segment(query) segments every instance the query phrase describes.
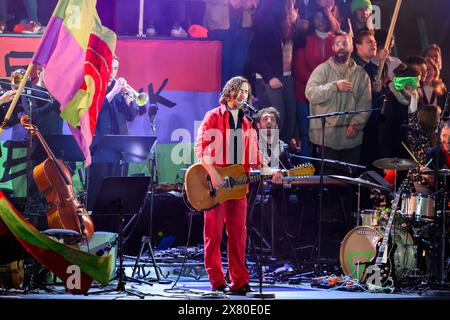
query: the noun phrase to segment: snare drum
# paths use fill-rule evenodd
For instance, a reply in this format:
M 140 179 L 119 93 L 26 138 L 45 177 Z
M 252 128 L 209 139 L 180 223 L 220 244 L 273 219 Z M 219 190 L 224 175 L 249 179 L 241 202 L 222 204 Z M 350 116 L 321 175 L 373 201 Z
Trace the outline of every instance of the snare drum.
M 417 202 L 418 196 L 415 194 L 403 194 L 401 200 L 401 214 L 406 218 L 412 219 L 415 215 L 417 210 Z
M 432 196 L 420 195 L 417 198 L 417 208 L 414 217 L 416 221 L 433 221 L 435 216 L 435 200 Z
M 365 210 L 361 210 L 361 215 L 360 213 L 361 221 L 361 225 L 364 226 L 371 226 L 375 227 L 378 226 L 378 216 L 379 218 L 378 212 L 377 210 L 369 209 L 363 209 Z

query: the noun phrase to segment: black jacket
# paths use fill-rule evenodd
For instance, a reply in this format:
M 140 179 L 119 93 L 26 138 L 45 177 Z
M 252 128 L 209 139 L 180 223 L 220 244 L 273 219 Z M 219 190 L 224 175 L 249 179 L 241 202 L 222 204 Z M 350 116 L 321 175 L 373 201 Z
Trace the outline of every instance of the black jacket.
M 128 106 L 126 103 L 125 98 L 119 93 L 109 102 L 105 95 L 105 97 L 98 117 L 93 146 L 97 144 L 100 138 L 105 135 L 127 135 L 128 133 L 127 121 L 132 121 L 137 114 L 137 112 L 133 105 Z M 107 89 L 106 93 L 110 92 L 114 86 L 115 82 L 114 80 Z
M 274 77 L 281 79 L 283 75 L 283 61 L 282 44 L 283 40 L 282 31 L 282 17 L 284 13 L 283 7 L 278 0 L 262 0 L 255 14 L 253 25 L 253 37 L 250 43 L 247 66 L 247 70 L 250 75 L 257 73 L 261 75 L 266 83 Z
M 33 123 L 37 126 L 42 135 L 51 134 L 62 134 L 63 130 L 63 120 L 60 115 L 60 105 L 58 101 L 54 100 L 50 102 L 34 98 L 28 98 L 28 103 L 24 104 L 25 108 L 25 112 L 31 116 Z M 47 90 L 39 86 L 33 84 L 32 87 L 35 90 L 32 90 L 32 95 L 36 97 L 49 98 L 49 95 L 41 91 L 47 91 Z

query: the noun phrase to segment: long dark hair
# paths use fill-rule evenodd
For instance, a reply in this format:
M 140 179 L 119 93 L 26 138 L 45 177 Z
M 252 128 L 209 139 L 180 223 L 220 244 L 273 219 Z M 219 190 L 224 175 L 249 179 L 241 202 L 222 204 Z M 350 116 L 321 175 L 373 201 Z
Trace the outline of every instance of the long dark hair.
M 220 95 L 220 99 L 219 100 L 220 104 L 226 104 L 231 98 L 235 99 L 243 83 L 247 83 L 249 87 L 248 99 L 247 100 L 252 103 L 251 85 L 249 81 L 245 78 L 241 76 L 236 76 L 227 81 Z
M 332 29 L 331 23 L 326 13 L 325 9 L 321 7 L 317 7 L 315 11 L 313 13 L 309 18 L 309 26 L 307 32 L 308 35 L 314 33 L 316 28 L 315 23 L 315 18 L 318 13 L 322 13 L 323 17 L 326 22 L 328 28 L 328 32 L 330 32 Z
M 253 26 L 256 28 L 262 28 L 280 36 L 283 40 L 285 42 L 292 39 L 294 35 L 292 23 L 290 19 L 290 10 L 295 3 L 295 0 L 261 0 L 256 10 L 253 22 Z

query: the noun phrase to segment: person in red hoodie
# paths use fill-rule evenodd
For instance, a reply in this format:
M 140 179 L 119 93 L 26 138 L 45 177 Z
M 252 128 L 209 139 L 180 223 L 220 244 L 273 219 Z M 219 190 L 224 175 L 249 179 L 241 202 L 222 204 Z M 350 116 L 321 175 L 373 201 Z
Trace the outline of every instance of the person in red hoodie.
M 324 62 L 333 55 L 332 46 L 334 36 L 331 30 L 331 25 L 323 8 L 318 8 L 313 17 L 313 30 L 306 38 L 306 45 L 296 50 L 294 58 L 295 90 L 296 99 L 297 123 L 299 130 L 301 142 L 301 149 L 300 154 L 304 156 L 311 156 L 311 145 L 309 139 L 309 121 L 307 118 L 309 114 L 309 105 L 305 93 L 306 86 L 311 74 L 316 67 Z

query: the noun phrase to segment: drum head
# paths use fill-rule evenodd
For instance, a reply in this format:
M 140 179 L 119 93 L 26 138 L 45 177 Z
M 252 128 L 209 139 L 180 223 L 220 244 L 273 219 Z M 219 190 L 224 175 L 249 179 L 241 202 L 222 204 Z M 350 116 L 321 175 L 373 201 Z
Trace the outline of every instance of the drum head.
M 394 236 L 396 247 L 394 254 L 394 259 L 395 273 L 397 280 L 400 280 L 411 273 L 416 267 L 416 253 L 413 238 L 409 232 L 409 228 L 410 220 L 401 215 L 396 214 L 394 218 L 393 226 L 391 230 L 391 236 L 393 233 Z M 384 232 L 384 228 L 381 228 L 380 231 Z
M 413 239 L 411 235 L 407 232 L 403 230 L 399 230 L 398 227 L 395 232 L 395 237 L 396 249 L 394 253 L 395 274 L 398 280 L 400 280 L 406 276 L 410 275 L 416 266 L 416 257 Z
M 344 274 L 354 279 L 361 280 L 364 274 L 364 271 L 367 265 L 376 254 L 376 246 L 378 242 L 382 237 L 382 233 L 375 228 L 367 226 L 361 226 L 353 229 L 348 232 L 341 244 L 340 253 L 340 262 Z

